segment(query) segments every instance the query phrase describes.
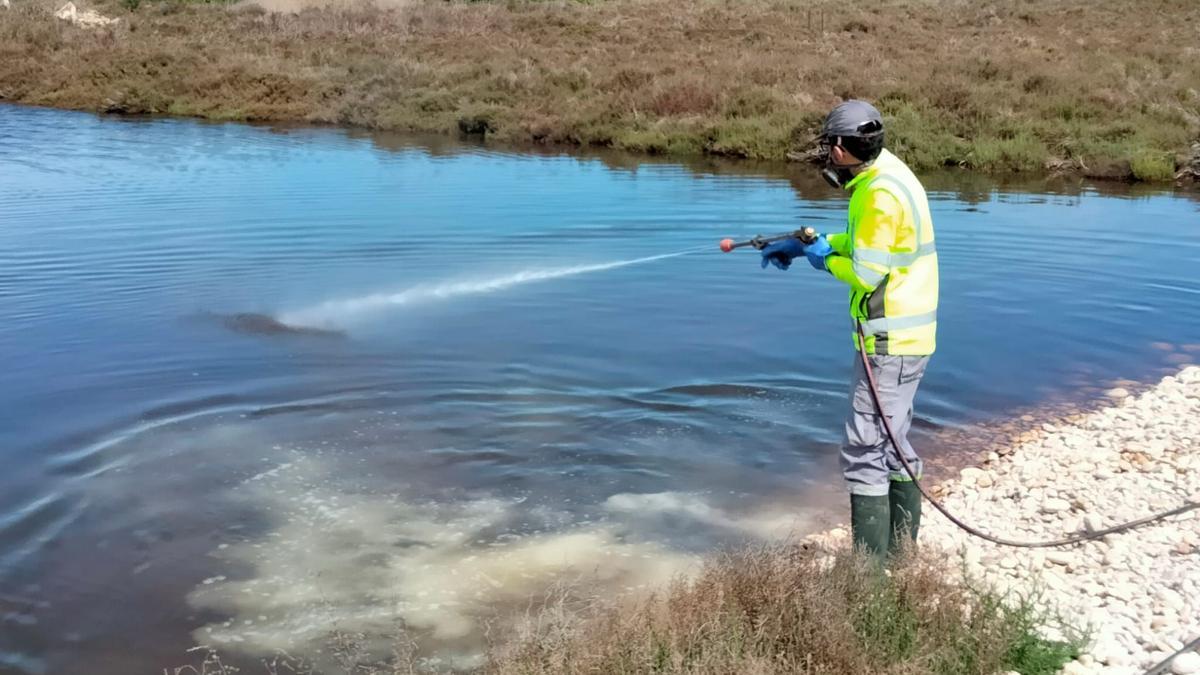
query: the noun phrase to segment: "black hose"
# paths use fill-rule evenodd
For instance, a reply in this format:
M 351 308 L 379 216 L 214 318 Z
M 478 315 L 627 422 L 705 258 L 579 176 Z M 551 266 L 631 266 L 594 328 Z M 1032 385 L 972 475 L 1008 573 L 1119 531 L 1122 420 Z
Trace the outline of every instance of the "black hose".
M 1197 638 L 1186 644 L 1172 655 L 1147 670 L 1143 675 L 1162 675 L 1168 672 L 1173 661 L 1179 656 L 1188 651 L 1196 650 L 1200 649 L 1200 637 Z
M 902 451 L 893 430 L 889 419 L 880 401 L 877 384 L 866 350 L 866 337 L 861 322 L 855 322 L 859 339 L 859 351 L 867 377 L 872 399 L 891 443 L 904 468 L 922 495 L 940 512 L 949 520 L 961 529 L 975 536 L 998 545 L 1023 548 L 1046 548 L 1067 546 L 1135 528 L 1196 509 L 1200 509 L 1200 502 L 1186 502 L 1177 508 L 1108 528 L 1074 535 L 1060 539 L 1045 541 L 1020 541 L 1001 538 L 983 531 L 966 523 L 951 513 L 937 500 L 931 496 L 919 482 L 918 477 Z

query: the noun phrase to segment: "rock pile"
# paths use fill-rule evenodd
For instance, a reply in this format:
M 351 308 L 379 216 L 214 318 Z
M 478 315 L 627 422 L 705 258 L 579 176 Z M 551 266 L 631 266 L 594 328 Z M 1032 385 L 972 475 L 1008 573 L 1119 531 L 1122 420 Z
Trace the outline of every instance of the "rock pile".
M 1179 169 L 1176 175 L 1176 180 L 1180 182 L 1200 182 L 1200 142 L 1192 143 L 1190 159 Z
M 942 502 L 960 518 L 995 534 L 1019 540 L 1046 540 L 1089 529 L 1096 530 L 1200 500 L 1200 367 L 1188 367 L 1136 397 L 1116 390 L 1107 393 L 1119 404 L 1089 413 L 1068 425 L 1047 424 L 1016 447 L 989 456 L 982 466 L 963 469 L 958 480 L 939 485 Z M 1079 627 L 1090 629 L 1093 643 L 1087 654 L 1069 665 L 1063 673 L 1141 673 L 1200 635 L 1200 511 L 1192 511 L 1164 522 L 1064 549 L 1019 549 L 1000 547 L 968 535 L 928 507 L 921 535 L 923 545 L 941 547 L 963 557 L 967 573 L 998 589 L 1030 597 Z M 1173 663 L 1174 673 L 1200 673 L 1200 655 L 1185 654 Z

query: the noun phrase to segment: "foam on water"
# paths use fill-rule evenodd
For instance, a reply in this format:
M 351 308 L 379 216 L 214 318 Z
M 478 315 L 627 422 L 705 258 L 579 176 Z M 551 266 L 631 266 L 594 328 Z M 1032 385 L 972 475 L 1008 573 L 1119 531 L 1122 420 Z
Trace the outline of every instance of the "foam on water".
M 491 293 L 520 285 L 609 270 L 682 256 L 702 249 L 689 249 L 673 253 L 588 265 L 526 270 L 485 280 L 472 280 L 419 285 L 398 292 L 370 294 L 354 298 L 326 301 L 310 307 L 283 313 L 279 318 L 281 323 L 290 326 L 336 326 L 352 320 L 361 320 L 365 315 L 390 308 L 451 298 L 459 296 Z
M 748 537 L 779 536 L 796 523 L 796 514 L 781 506 L 774 511 L 732 515 L 707 503 L 699 495 L 682 493 L 618 494 L 599 505 L 593 517 L 576 520 L 517 499 L 474 497 L 455 502 L 412 502 L 400 494 L 365 494 L 329 482 L 337 467 L 310 456 L 283 463 L 244 482 L 234 491 L 276 520 L 276 528 L 260 538 L 224 546 L 211 553 L 234 569 L 253 570 L 242 578 L 209 577 L 188 596 L 192 606 L 222 613 L 227 619 L 199 628 L 194 636 L 199 643 L 251 654 L 267 654 L 280 649 L 308 655 L 326 645 L 333 631 L 365 634 L 382 656 L 400 625 L 419 630 L 423 649 L 460 668 L 476 666 L 483 650 L 483 621 L 502 625 L 555 585 L 565 583 L 601 592 L 607 598 L 646 591 L 699 568 L 698 555 L 673 546 L 671 531 L 681 529 L 739 532 Z

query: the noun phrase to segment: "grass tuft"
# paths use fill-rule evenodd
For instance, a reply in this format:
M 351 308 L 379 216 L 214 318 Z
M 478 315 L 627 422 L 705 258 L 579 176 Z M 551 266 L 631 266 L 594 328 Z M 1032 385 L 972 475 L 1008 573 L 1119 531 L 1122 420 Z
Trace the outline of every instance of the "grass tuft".
M 957 582 L 958 575 L 929 557 L 910 557 L 885 577 L 864 558 L 846 553 L 830 559 L 799 547 L 777 546 L 735 552 L 711 560 L 693 580 L 681 580 L 634 608 L 590 604 L 587 613 L 564 611 L 565 603 L 555 604 L 530 618 L 514 640 L 492 654 L 484 671 L 492 675 L 516 675 L 606 673 L 875 673 L 959 675 L 969 673 L 987 674 L 1015 670 L 1026 675 L 1049 675 L 1079 654 L 1084 642 L 1081 636 L 1058 642 L 1041 637 L 1045 628 L 1060 623 L 1035 610 L 1030 602 L 1010 601 Z
M 1165 181 L 1170 180 L 1174 177 L 1176 169 L 1175 164 L 1175 159 L 1172 153 L 1145 151 L 1141 151 L 1131 160 L 1131 169 L 1135 178 L 1142 181 Z

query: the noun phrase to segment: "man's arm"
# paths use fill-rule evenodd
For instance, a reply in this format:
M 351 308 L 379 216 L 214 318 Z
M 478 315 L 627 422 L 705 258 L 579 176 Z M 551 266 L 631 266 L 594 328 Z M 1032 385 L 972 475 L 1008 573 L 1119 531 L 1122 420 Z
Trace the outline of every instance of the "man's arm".
M 849 247 L 848 234 L 842 231 L 841 233 L 827 234 L 826 239 L 830 244 L 836 255 L 849 256 Z
M 848 251 L 850 244 L 848 235 L 844 233 L 826 236 L 836 254 L 826 258 L 826 267 L 833 276 L 860 292 L 871 292 L 881 283 L 888 273 L 888 267 L 880 260 L 889 254 L 895 244 L 898 229 L 903 221 L 903 210 L 898 200 L 887 192 L 875 191 L 870 197 L 856 226 L 852 252 Z

